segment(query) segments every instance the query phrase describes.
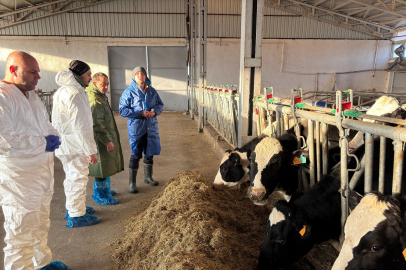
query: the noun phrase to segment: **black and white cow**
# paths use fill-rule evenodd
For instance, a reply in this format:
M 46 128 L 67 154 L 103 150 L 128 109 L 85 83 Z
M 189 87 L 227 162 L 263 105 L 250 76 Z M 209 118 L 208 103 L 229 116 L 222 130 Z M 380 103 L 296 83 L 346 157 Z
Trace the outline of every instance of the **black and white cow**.
M 266 225 L 266 234 L 258 261 L 258 270 L 273 269 L 278 269 L 283 266 L 288 265 L 300 259 L 312 249 L 314 245 L 330 239 L 339 237 L 341 230 L 340 222 L 341 212 L 340 195 L 339 191 L 340 185 L 340 166 L 336 165 L 330 175 L 315 185 L 307 193 L 299 192 L 294 193 L 289 202 L 282 200 L 278 201 L 273 208 Z
M 333 266 L 332 270 L 379 270 L 384 269 L 397 270 L 406 269 L 406 197 L 400 197 L 396 199 L 389 196 L 378 193 L 371 193 L 364 197 L 348 218 L 345 227 L 345 239 L 340 253 Z
M 266 225 L 266 234 L 258 261 L 258 269 L 276 269 L 291 264 L 304 256 L 313 248 L 315 244 L 321 243 L 330 239 L 338 239 L 341 232 L 341 227 L 340 223 L 341 217 L 341 195 L 339 191 L 341 179 L 341 163 L 337 163 L 323 180 L 317 183 L 306 193 L 299 191 L 293 194 L 290 201 L 281 200 L 276 203 L 270 215 Z M 358 196 L 356 192 L 350 192 L 350 205 L 351 209 L 355 208 L 358 201 Z M 365 148 L 363 145 L 353 153 L 359 158 L 363 155 Z M 348 164 L 348 168 L 354 168 L 356 163 L 352 158 Z
M 232 150 L 228 150 L 224 155 L 221 161 L 219 170 L 217 174 L 213 183 L 213 187 L 218 190 L 220 190 L 224 187 L 233 187 L 241 185 L 241 184 L 250 180 L 250 175 L 249 171 L 250 163 L 250 157 L 251 153 L 255 147 L 260 141 L 267 136 L 259 136 L 246 143 L 243 147 Z
M 302 155 L 308 156 L 307 152 L 301 149 L 297 151 L 297 140 L 292 128 L 284 134 L 276 138 L 267 137 L 257 144 L 251 155 L 251 185 L 248 191 L 248 196 L 256 205 L 266 205 L 269 195 L 275 190 L 281 192 L 288 201 L 291 195 L 298 189 L 298 166 L 293 164 L 295 157 L 298 158 Z

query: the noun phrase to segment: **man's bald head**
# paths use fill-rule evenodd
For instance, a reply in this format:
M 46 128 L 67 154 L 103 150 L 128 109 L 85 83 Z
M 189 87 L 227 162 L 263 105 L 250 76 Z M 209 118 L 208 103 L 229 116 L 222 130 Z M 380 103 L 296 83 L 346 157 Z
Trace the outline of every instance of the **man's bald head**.
M 10 53 L 6 60 L 6 69 L 5 73 L 6 75 L 4 81 L 14 84 L 22 91 L 29 91 L 34 89 L 37 84 L 40 77 L 39 75 L 40 69 L 37 61 L 34 57 L 27 53 L 22 51 L 15 51 Z

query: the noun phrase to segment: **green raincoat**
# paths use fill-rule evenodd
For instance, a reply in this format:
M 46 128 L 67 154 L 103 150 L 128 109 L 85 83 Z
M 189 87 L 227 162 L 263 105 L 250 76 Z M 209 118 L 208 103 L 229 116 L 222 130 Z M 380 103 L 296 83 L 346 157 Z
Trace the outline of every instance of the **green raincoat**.
M 120 142 L 120 138 L 113 114 L 110 107 L 107 96 L 98 90 L 98 88 L 92 83 L 90 83 L 86 90 L 91 108 L 93 121 L 94 139 L 97 145 L 98 153 L 98 163 L 94 164 L 89 164 L 89 176 L 101 178 L 106 178 L 124 170 L 124 166 L 122 150 Z M 114 143 L 114 150 L 109 152 L 108 153 L 106 145 L 110 142 Z

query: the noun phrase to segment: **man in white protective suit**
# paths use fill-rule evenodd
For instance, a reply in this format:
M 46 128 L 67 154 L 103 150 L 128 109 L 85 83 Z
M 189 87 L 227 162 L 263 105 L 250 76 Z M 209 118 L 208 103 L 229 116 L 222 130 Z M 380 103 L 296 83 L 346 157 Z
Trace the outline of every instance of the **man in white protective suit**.
M 40 68 L 35 58 L 25 52 L 15 51 L 10 54 L 6 60 L 5 78 L 0 83 L 0 203 L 2 207 L 5 219 L 4 226 L 6 232 L 4 254 L 4 270 L 30 270 L 34 269 L 51 270 L 51 269 L 70 270 L 69 266 L 57 261 L 51 262 L 52 254 L 47 244 L 48 233 L 50 226 L 50 205 L 53 194 L 54 180 L 54 157 L 53 153 L 60 144 L 58 132 L 51 126 L 47 112 L 40 98 L 32 91 L 40 78 Z
M 66 227 L 72 228 L 95 225 L 102 220 L 91 214 L 96 213 L 93 208 L 85 206 L 86 194 L 86 189 L 89 171 L 88 165 L 97 163 L 98 159 L 97 154 L 97 149 L 93 134 L 93 120 L 87 94 L 86 95 L 85 89 L 89 84 L 91 80 L 91 71 L 89 66 L 85 63 L 79 60 L 74 60 L 70 63 L 69 67 L 59 71 L 56 77 L 56 83 L 61 86 L 55 94 L 53 100 L 52 121 L 52 125 L 57 129 L 61 136 L 62 146 L 55 151 L 56 156 L 61 160 L 65 174 L 64 187 L 66 198 L 67 219 L 68 221 Z

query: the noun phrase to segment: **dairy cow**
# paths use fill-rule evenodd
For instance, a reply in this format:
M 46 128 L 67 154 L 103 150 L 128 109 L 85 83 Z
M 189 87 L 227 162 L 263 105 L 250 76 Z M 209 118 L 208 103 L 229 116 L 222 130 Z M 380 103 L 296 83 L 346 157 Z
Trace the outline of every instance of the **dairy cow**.
M 261 253 L 258 262 L 258 269 L 275 269 L 293 263 L 308 253 L 314 245 L 333 238 L 338 239 L 340 233 L 341 204 L 339 191 L 341 175 L 340 170 L 341 164 L 339 163 L 332 168 L 331 173 L 318 183 L 304 195 L 300 192 L 293 194 L 292 199 L 288 202 L 282 200 L 277 202 L 272 211 L 267 222 L 266 229 L 266 235 L 261 249 Z M 387 148 L 385 176 L 388 180 L 393 174 L 393 147 Z M 379 159 L 379 151 L 374 151 L 374 158 L 373 187 L 377 189 L 378 183 L 379 167 L 377 163 Z M 350 208 L 353 210 L 359 201 L 359 197 L 356 192 L 350 191 Z M 365 144 L 353 152 L 359 158 L 365 153 Z M 349 168 L 355 168 L 355 160 L 352 158 L 348 165 Z M 356 191 L 363 192 L 363 186 L 361 180 L 358 187 L 356 187 Z M 380 141 L 375 141 L 374 144 L 377 150 Z M 390 188 L 384 189 L 390 194 Z
M 340 253 L 333 266 L 332 270 L 379 270 L 384 269 L 397 270 L 406 269 L 406 197 L 393 198 L 389 196 L 378 193 L 373 193 L 365 196 L 350 215 L 347 220 L 345 227 L 345 239 Z
M 306 193 L 299 191 L 293 194 L 290 201 L 281 200 L 276 203 L 270 215 L 266 225 L 266 234 L 261 248 L 261 252 L 258 261 L 258 269 L 276 269 L 290 264 L 298 260 L 304 256 L 317 244 L 330 239 L 338 239 L 341 232 L 341 227 L 340 223 L 341 215 L 341 202 L 339 193 L 341 178 L 341 163 L 338 163 L 332 168 L 330 173 L 317 183 Z M 350 208 L 353 209 L 359 200 L 357 193 L 350 191 Z M 353 153 L 359 158 L 364 154 L 365 146 L 362 146 Z M 355 159 L 351 159 L 347 166 L 350 168 L 355 168 Z
M 294 160 L 302 155 L 307 156 L 307 152 L 301 149 L 297 150 L 297 139 L 292 128 L 284 134 L 276 138 L 267 137 L 257 144 L 251 155 L 251 184 L 248 192 L 248 196 L 256 205 L 266 205 L 268 197 L 274 190 L 281 192 L 288 201 L 293 192 L 297 191 L 298 185 L 298 166 L 294 164 Z
M 225 187 L 233 187 L 241 185 L 241 184 L 250 180 L 249 166 L 250 164 L 250 157 L 251 153 L 257 144 L 263 139 L 268 136 L 262 135 L 264 136 L 259 136 L 253 139 L 240 148 L 236 148 L 233 150 L 228 150 L 224 155 L 221 161 L 219 170 L 217 174 L 213 183 L 213 187 L 218 190 L 220 190 Z
M 273 269 L 278 269 L 283 266 L 288 265 L 298 260 L 308 253 L 315 244 L 334 238 L 338 238 L 341 230 L 340 224 L 341 209 L 339 187 L 340 189 L 340 167 L 338 163 L 333 169 L 329 176 L 316 184 L 307 193 L 297 192 L 294 194 L 289 202 L 282 200 L 278 201 L 273 208 L 266 225 L 266 234 L 258 261 L 258 270 Z

